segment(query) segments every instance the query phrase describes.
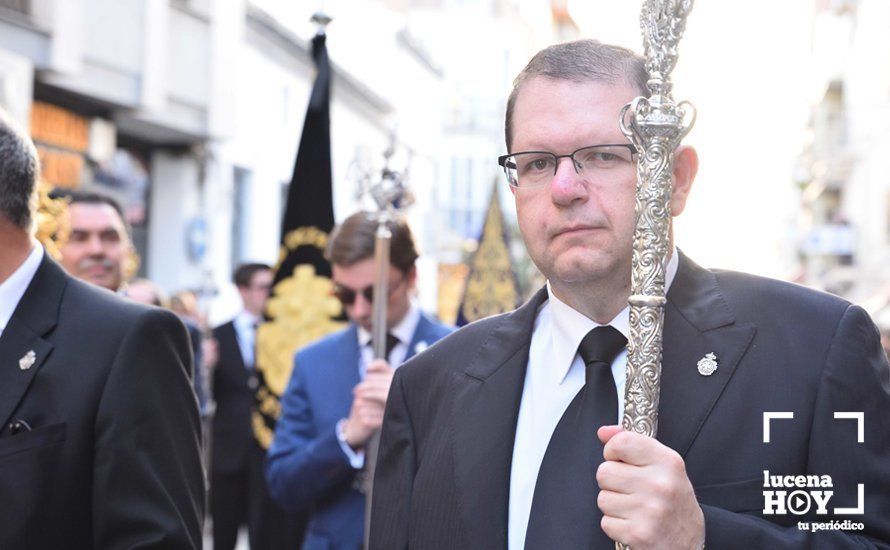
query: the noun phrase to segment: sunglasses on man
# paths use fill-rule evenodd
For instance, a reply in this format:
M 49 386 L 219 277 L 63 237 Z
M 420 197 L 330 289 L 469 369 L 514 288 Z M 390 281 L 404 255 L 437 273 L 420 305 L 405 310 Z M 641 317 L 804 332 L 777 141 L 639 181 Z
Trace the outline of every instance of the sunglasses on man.
M 360 292 L 367 302 L 373 303 L 374 295 L 374 289 L 373 285 L 368 286 L 363 289 L 357 290 L 335 283 L 332 290 L 333 295 L 345 306 L 352 306 Z M 389 296 L 407 279 L 403 277 L 394 283 L 389 285 Z

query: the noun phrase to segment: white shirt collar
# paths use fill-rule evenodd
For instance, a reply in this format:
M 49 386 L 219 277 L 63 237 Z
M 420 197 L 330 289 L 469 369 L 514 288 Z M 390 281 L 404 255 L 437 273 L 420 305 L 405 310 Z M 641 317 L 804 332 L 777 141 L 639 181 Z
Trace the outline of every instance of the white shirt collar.
M 406 345 L 410 344 L 420 320 L 421 313 L 419 308 L 412 300 L 406 313 L 400 322 L 390 329 L 389 332 L 399 339 L 400 342 Z M 360 346 L 367 346 L 372 338 L 372 334 L 359 325 L 358 328 L 358 340 Z
M 547 286 L 549 298 L 548 302 L 552 321 L 552 346 L 555 369 L 554 374 L 560 384 L 565 381 L 581 341 L 588 332 L 594 328 L 602 326 L 571 307 L 554 295 L 548 281 Z M 629 340 L 629 305 L 623 309 L 607 324 L 615 328 Z M 678 253 L 674 245 L 666 268 L 665 293 L 669 290 L 678 269 Z
M 254 326 L 256 324 L 260 321 L 257 317 L 245 310 L 243 310 L 234 318 L 233 323 L 239 332 L 253 332 Z
M 15 272 L 0 285 L 0 335 L 4 331 L 20 301 L 31 282 L 42 261 L 44 254 L 43 246 L 38 243 L 34 245 L 28 256 Z

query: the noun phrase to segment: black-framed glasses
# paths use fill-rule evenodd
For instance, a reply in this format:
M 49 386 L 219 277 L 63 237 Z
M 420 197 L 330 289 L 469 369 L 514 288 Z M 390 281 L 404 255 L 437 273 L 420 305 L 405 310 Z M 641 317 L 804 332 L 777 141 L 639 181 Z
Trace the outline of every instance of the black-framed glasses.
M 566 155 L 558 155 L 545 151 L 529 151 L 500 156 L 497 161 L 504 169 L 509 185 L 520 188 L 538 187 L 546 184 L 556 175 L 560 158 L 570 158 L 577 174 L 589 180 L 599 175 L 606 175 L 608 172 L 625 169 L 633 165 L 638 150 L 631 144 L 604 144 L 584 147 Z
M 374 285 L 370 285 L 360 290 L 356 290 L 345 286 L 335 282 L 332 291 L 333 295 L 345 306 L 351 306 L 354 304 L 358 294 L 362 294 L 369 303 L 373 303 L 374 295 Z M 394 284 L 390 284 L 388 291 L 390 296 L 404 282 L 405 278 L 404 276 Z

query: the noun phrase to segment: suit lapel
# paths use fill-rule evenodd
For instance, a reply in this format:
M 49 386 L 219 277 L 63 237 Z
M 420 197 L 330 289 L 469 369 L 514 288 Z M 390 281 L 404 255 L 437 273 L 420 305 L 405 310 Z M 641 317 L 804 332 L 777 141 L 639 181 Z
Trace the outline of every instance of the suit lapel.
M 434 343 L 436 339 L 434 334 L 432 334 L 433 323 L 421 312 L 418 323 L 411 340 L 408 345 L 407 353 L 403 362 L 406 362 L 419 352 L 422 351 Z
M 53 349 L 52 344 L 43 338 L 55 327 L 58 319 L 58 312 L 62 294 L 67 283 L 66 276 L 45 254 L 42 262 L 11 318 L 0 339 L 0 431 L 6 424 L 26 393 L 35 376 Z M 25 359 L 26 355 L 34 358 Z
M 352 389 L 361 381 L 361 377 L 359 367 L 361 363 L 361 351 L 358 344 L 358 334 L 357 325 L 351 323 L 349 328 L 343 335 L 343 342 L 337 347 L 339 355 L 332 364 L 338 365 L 342 365 L 344 370 L 337 378 L 344 381 L 343 387 L 348 387 L 347 395 L 351 404 L 352 398 Z
M 657 439 L 685 456 L 705 421 L 715 405 L 753 339 L 756 329 L 753 325 L 736 323 L 731 311 L 722 296 L 714 274 L 700 267 L 681 254 L 678 272 L 668 294 L 665 316 L 661 390 Z M 697 364 L 707 353 L 713 353 L 717 359 L 718 368 L 711 376 L 700 375 Z
M 249 389 L 248 385 L 251 374 L 247 369 L 241 351 L 236 328 L 233 320 L 220 327 L 221 337 L 225 337 L 225 341 L 220 342 L 220 351 L 221 355 L 232 360 L 219 361 L 219 368 L 224 369 L 230 373 L 226 376 L 234 377 L 235 381 L 231 382 Z
M 516 425 L 528 359 L 529 344 L 538 308 L 547 298 L 546 290 L 542 289 L 524 306 L 500 319 L 483 342 L 479 350 L 456 382 L 453 417 L 455 426 L 454 455 L 457 483 L 469 532 L 468 539 L 474 542 L 474 547 L 487 548 L 506 548 L 510 474 Z

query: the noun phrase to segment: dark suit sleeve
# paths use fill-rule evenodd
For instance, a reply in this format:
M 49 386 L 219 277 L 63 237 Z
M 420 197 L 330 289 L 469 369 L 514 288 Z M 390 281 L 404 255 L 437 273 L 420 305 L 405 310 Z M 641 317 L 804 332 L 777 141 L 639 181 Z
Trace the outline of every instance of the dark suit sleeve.
M 107 549 L 126 548 L 201 549 L 204 493 L 204 475 L 200 461 L 199 423 L 197 405 L 191 382 L 191 352 L 185 328 L 172 313 L 154 309 L 142 314 L 123 339 L 105 385 L 98 408 L 95 426 L 93 496 L 95 548 Z
M 312 415 L 311 402 L 308 394 L 300 356 L 298 356 L 288 387 L 281 400 L 282 414 L 277 423 L 274 441 L 269 451 L 266 467 L 266 478 L 270 493 L 275 501 L 285 508 L 296 511 L 307 508 L 355 474 L 347 456 L 341 448 L 333 426 L 322 433 L 317 433 Z
M 832 476 L 834 494 L 828 505 L 828 516 L 811 516 L 800 520 L 820 523 L 847 520 L 864 525 L 861 531 L 829 530 L 814 532 L 799 529 L 796 525 L 785 528 L 758 517 L 734 513 L 710 506 L 702 506 L 706 524 L 706 548 L 768 548 L 772 549 L 835 548 L 890 548 L 890 389 L 890 370 L 876 328 L 863 310 L 857 306 L 850 306 L 841 318 L 829 348 L 816 401 L 811 432 L 807 472 L 800 473 Z M 858 444 L 856 420 L 834 419 L 834 412 L 864 412 L 864 441 Z M 834 515 L 834 508 L 855 508 L 858 502 L 857 485 L 862 483 L 864 494 L 864 510 L 862 514 Z
M 193 386 L 198 400 L 199 408 L 199 412 L 204 415 L 209 404 L 205 377 L 203 368 L 202 333 L 199 327 L 190 321 L 185 321 L 191 344 L 193 361 Z
M 407 549 L 408 522 L 410 507 L 410 501 L 416 468 L 414 433 L 405 396 L 403 370 L 396 370 L 388 398 L 384 419 L 375 473 L 369 546 L 372 550 L 381 549 Z

